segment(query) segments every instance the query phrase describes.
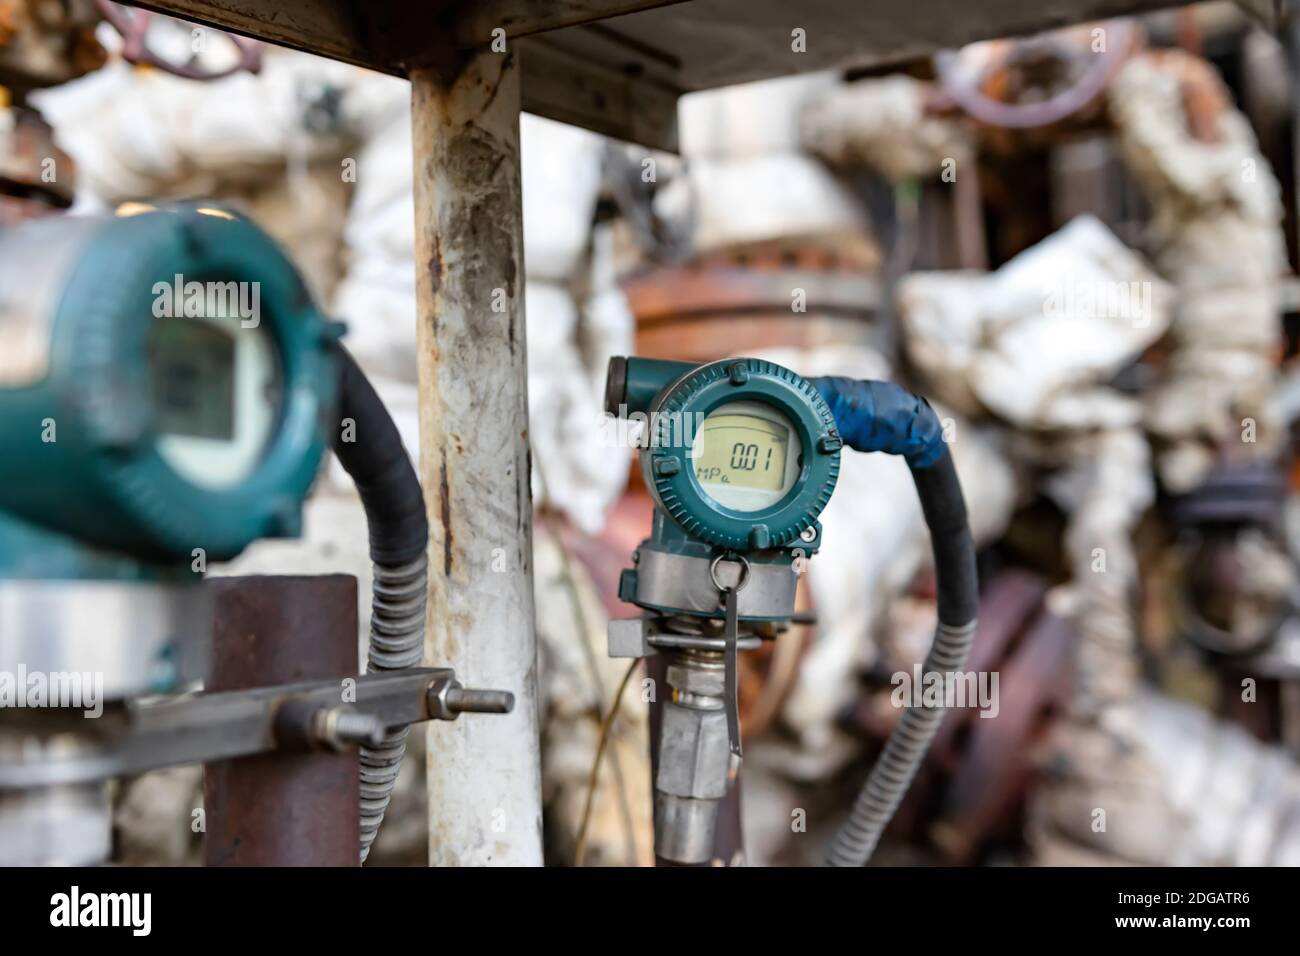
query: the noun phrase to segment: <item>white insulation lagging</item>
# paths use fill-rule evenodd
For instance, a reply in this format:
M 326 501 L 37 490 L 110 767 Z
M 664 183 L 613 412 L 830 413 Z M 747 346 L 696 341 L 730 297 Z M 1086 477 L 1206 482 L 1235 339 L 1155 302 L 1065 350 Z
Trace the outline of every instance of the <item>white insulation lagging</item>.
M 409 563 L 392 566 L 375 563 L 368 659 L 368 672 L 400 670 L 417 666 L 422 662 L 428 585 L 427 578 L 427 555 L 423 554 Z M 379 746 L 362 746 L 360 752 L 360 861 L 366 860 L 383 820 L 404 758 L 409 727 L 388 733 Z
M 855 803 L 849 817 L 837 834 L 828 853 L 827 864 L 831 866 L 860 867 L 865 865 L 872 855 L 885 828 L 899 806 L 923 760 L 947 710 L 945 706 L 922 706 L 908 707 L 900 718 Z M 960 626 L 938 625 L 934 641 L 923 666 L 924 674 L 947 674 L 962 671 L 976 634 L 977 620 Z

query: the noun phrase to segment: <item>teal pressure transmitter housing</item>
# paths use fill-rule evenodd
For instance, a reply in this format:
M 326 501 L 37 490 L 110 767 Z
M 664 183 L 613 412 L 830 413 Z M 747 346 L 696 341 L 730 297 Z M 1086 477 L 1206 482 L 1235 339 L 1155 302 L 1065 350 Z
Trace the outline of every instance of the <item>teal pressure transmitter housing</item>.
M 294 536 L 300 532 L 302 507 L 329 443 L 338 379 L 335 343 L 343 328 L 320 314 L 293 266 L 270 238 L 252 223 L 219 206 L 161 207 L 133 205 L 107 217 L 56 217 L 0 232 L 0 578 L 111 579 L 187 576 L 198 553 L 210 562 L 230 559 L 259 538 Z
M 727 359 L 703 365 L 636 358 L 612 359 L 606 389 L 606 411 L 617 417 L 645 422 L 639 455 L 643 478 L 657 505 L 652 531 L 637 557 L 663 554 L 702 559 L 743 556 L 747 569 L 762 565 L 790 566 L 795 559 L 815 553 L 822 533 L 817 518 L 830 500 L 839 472 L 842 442 L 829 406 L 808 381 L 776 363 L 754 358 Z M 665 572 L 657 571 L 653 585 L 644 580 L 647 565 L 660 569 L 661 564 L 638 560 L 638 568 L 625 571 L 619 587 L 622 599 L 655 611 L 717 617 L 722 613 L 712 602 L 679 601 L 677 607 L 661 602 L 657 595 L 678 593 L 676 587 L 660 586 Z M 769 616 L 756 611 L 742 617 L 778 619 L 789 613 L 776 607 Z M 689 566 L 676 561 L 675 569 Z

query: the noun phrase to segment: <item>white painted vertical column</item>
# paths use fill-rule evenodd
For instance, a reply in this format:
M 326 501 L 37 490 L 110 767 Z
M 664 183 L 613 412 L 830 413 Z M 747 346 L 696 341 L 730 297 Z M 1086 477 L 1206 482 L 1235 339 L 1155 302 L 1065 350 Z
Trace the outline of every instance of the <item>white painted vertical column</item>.
M 427 735 L 430 862 L 434 865 L 540 865 L 542 861 L 539 737 L 537 702 L 526 367 L 518 64 L 512 53 L 483 52 L 468 60 L 454 79 L 432 69 L 412 71 L 420 412 L 420 471 L 430 515 L 430 583 L 426 662 L 454 667 L 464 685 L 513 691 L 515 711 L 505 716 L 467 715 L 452 723 L 431 722 Z

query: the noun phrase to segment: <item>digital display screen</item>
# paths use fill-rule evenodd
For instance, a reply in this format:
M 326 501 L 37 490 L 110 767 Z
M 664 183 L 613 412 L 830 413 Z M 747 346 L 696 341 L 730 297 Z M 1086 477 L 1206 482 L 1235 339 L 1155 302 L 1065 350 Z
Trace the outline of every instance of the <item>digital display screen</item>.
M 234 436 L 235 396 L 235 342 L 229 334 L 210 324 L 184 318 L 163 318 L 155 321 L 151 341 L 151 359 L 159 430 L 165 434 L 230 441 Z
M 751 415 L 723 413 L 706 418 L 701 429 L 702 442 L 694 461 L 696 478 L 703 484 L 727 485 L 770 491 L 781 489 L 784 484 L 790 429 L 769 419 Z

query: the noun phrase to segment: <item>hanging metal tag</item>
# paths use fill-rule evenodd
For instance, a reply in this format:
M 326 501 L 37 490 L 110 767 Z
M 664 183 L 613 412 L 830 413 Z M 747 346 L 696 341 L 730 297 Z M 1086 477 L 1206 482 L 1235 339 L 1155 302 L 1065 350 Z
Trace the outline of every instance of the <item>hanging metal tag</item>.
M 724 611 L 725 619 L 724 642 L 724 689 L 728 735 L 731 752 L 738 757 L 742 756 L 742 751 L 738 699 L 738 589 L 734 587 L 724 590 Z
M 739 627 L 738 594 L 749 582 L 751 571 L 750 563 L 743 555 L 728 553 L 714 558 L 710 566 L 710 578 L 721 595 L 724 611 L 724 688 L 725 708 L 730 750 L 738 759 L 742 753 L 738 698 L 738 651 Z M 725 565 L 735 565 L 735 581 L 722 573 Z

